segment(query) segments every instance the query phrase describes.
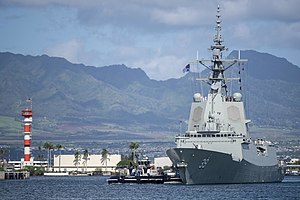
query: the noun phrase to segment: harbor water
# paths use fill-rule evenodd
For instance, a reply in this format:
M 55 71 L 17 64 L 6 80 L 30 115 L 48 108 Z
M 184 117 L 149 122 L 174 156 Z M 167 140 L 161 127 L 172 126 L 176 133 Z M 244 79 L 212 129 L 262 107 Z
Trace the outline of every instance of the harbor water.
M 282 183 L 247 184 L 232 184 L 210 185 L 189 185 L 167 184 L 107 184 L 107 177 L 92 176 L 84 177 L 40 177 L 32 177 L 26 180 L 6 180 L 0 181 L 0 196 L 2 200 L 9 199 L 59 199 L 74 199 L 78 200 L 85 199 L 140 199 L 138 200 L 168 199 L 172 200 L 177 199 L 183 200 L 200 199 L 270 199 L 300 199 L 300 176 L 287 176 Z

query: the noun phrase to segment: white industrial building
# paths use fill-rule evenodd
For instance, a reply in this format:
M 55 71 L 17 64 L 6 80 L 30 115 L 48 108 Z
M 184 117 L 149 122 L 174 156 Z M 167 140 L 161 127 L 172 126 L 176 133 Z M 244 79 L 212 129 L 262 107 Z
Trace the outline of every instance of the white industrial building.
M 47 167 L 48 163 L 47 161 L 35 161 L 33 157 L 31 157 L 29 162 L 26 162 L 26 165 L 25 165 L 24 158 L 20 158 L 22 159 L 18 161 L 8 161 L 8 163 L 13 170 L 20 170 L 24 168 L 26 166 L 41 167 Z
M 121 155 L 113 154 L 115 155 L 108 155 L 106 160 L 103 160 L 101 154 L 96 154 L 92 155 L 89 155 L 87 161 L 82 158 L 78 160 L 78 164 L 76 167 L 75 156 L 73 155 L 56 155 L 54 156 L 54 160 L 53 171 L 59 172 L 57 171 L 73 172 L 71 171 L 88 172 L 98 171 L 100 170 L 103 172 L 114 172 L 117 166 L 117 165 L 121 160 Z

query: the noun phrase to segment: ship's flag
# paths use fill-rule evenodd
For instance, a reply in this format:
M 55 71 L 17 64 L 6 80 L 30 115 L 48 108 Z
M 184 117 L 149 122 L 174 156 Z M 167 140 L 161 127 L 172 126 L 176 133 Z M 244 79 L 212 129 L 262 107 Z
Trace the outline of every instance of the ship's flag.
M 190 72 L 190 64 L 187 64 L 183 69 L 183 73 Z

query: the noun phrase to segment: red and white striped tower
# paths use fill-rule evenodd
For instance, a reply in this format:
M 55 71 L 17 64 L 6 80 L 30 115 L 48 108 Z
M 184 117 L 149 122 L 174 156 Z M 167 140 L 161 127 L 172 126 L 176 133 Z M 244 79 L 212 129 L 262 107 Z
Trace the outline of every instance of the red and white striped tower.
M 31 156 L 31 152 L 30 148 L 31 144 L 31 132 L 32 114 L 32 108 L 27 108 L 22 110 L 22 115 L 24 118 L 23 123 L 24 121 L 24 165 L 30 165 Z

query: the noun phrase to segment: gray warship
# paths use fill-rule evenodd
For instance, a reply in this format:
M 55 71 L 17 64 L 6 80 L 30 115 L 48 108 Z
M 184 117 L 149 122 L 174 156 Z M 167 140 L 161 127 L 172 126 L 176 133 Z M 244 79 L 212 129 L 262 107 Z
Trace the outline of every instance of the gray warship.
M 205 66 L 205 62 L 211 63 L 207 67 L 211 72 L 209 77 L 200 81 L 204 80 L 210 85 L 210 89 L 206 98 L 199 93 L 194 94 L 190 112 L 187 130 L 184 134 L 179 135 L 175 137 L 176 148 L 167 149 L 167 154 L 178 171 L 184 184 L 213 184 L 246 183 L 281 182 L 284 177 L 284 171 L 277 160 L 275 147 L 271 142 L 263 139 L 252 140 L 249 134 L 249 126 L 250 120 L 246 119 L 242 94 L 237 92 L 230 96 L 227 90 L 227 82 L 231 81 L 240 80 L 239 78 L 225 78 L 224 72 L 232 66 L 247 61 L 239 58 L 235 59 L 222 59 L 222 52 L 226 50 L 221 34 L 221 20 L 220 9 L 218 5 L 216 20 L 216 33 L 213 40 L 213 45 L 209 48 L 212 52 L 212 58 L 208 60 L 195 60 Z

